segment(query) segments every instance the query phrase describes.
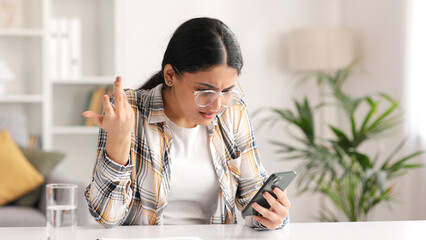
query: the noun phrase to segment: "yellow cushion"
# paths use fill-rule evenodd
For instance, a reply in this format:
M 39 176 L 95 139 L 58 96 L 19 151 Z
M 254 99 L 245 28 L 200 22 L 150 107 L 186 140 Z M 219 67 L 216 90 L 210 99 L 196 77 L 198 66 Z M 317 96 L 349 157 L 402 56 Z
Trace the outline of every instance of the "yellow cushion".
M 43 184 L 44 178 L 31 164 L 25 157 L 22 152 L 12 139 L 8 131 L 5 129 L 0 131 L 0 206 L 16 199 L 26 193 Z

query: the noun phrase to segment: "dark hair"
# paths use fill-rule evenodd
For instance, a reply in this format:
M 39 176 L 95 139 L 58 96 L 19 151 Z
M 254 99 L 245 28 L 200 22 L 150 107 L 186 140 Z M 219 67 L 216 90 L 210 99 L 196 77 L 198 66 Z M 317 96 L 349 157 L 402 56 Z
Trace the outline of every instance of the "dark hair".
M 239 75 L 243 65 L 243 61 L 239 44 L 234 34 L 224 23 L 217 19 L 209 18 L 195 18 L 187 21 L 178 27 L 171 38 L 163 57 L 161 70 L 152 76 L 140 89 L 151 89 L 164 82 L 163 68 L 169 63 L 182 74 L 185 72 L 193 73 L 205 70 L 215 65 L 225 64 L 236 69 Z

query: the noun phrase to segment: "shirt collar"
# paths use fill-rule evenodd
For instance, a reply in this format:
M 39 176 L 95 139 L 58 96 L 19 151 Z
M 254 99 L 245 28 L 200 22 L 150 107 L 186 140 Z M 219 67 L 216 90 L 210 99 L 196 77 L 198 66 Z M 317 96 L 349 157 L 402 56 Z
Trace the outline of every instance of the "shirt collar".
M 148 123 L 153 124 L 166 121 L 166 116 L 164 112 L 164 105 L 162 95 L 163 84 L 159 84 L 154 88 L 150 90 L 148 105 L 149 106 L 149 110 Z

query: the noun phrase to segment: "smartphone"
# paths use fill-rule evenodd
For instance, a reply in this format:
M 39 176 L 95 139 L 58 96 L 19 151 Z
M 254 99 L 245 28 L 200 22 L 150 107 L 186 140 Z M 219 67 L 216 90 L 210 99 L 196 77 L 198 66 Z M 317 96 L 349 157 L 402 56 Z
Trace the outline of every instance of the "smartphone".
M 242 215 L 245 216 L 260 215 L 251 205 L 255 202 L 264 207 L 269 209 L 270 207 L 267 201 L 263 196 L 263 192 L 269 192 L 273 197 L 277 198 L 275 194 L 271 191 L 276 187 L 284 191 L 290 183 L 296 176 L 296 171 L 289 171 L 287 172 L 280 172 L 272 174 L 258 191 L 255 195 L 247 205 L 242 211 Z

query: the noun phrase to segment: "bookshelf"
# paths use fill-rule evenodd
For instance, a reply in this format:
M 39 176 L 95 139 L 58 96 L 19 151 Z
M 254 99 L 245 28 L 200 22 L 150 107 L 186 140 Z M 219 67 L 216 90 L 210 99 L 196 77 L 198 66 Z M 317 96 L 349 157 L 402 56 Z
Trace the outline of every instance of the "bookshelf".
M 96 154 L 98 126 L 85 126 L 85 119 L 80 116 L 82 112 L 88 110 L 91 101 L 91 96 L 96 89 L 112 86 L 116 73 L 115 57 L 116 21 L 115 15 L 116 0 L 50 0 L 50 11 L 49 18 L 51 23 L 60 19 L 79 19 L 80 23 L 81 50 L 80 55 L 80 73 L 75 76 L 56 76 L 49 74 L 47 81 L 50 92 L 48 101 L 50 105 L 48 115 L 49 119 L 47 148 L 66 152 L 66 157 L 63 163 L 58 168 L 65 171 L 70 171 L 83 180 L 90 181 Z M 47 42 L 50 47 L 55 46 L 54 40 L 51 35 Z M 55 24 L 49 24 L 50 33 Z M 50 53 L 50 62 L 55 57 Z
M 43 33 L 43 30 L 41 29 L 1 29 L 0 32 L 0 36 L 3 37 L 42 37 Z
M 28 119 L 29 134 L 41 137 L 43 149 L 66 152 L 66 157 L 58 166 L 59 170 L 67 171 L 84 181 L 89 181 L 95 159 L 98 128 L 91 126 L 85 126 L 81 113 L 85 111 L 90 101 L 90 94 L 96 89 L 101 87 L 105 88 L 112 86 L 117 70 L 116 56 L 117 50 L 117 0 L 11 0 L 15 6 L 16 11 L 13 20 L 9 26 L 0 28 L 0 59 L 6 61 L 15 75 L 15 81 L 2 83 L 6 90 L 4 94 L 0 94 L 0 111 L 24 111 Z M 57 43 L 52 41 L 53 23 L 59 18 L 66 19 L 70 18 L 79 19 L 80 23 L 81 51 L 80 59 L 81 73 L 77 76 L 52 76 L 52 67 L 58 65 L 52 54 L 53 46 Z
M 41 95 L 22 95 L 18 94 L 20 95 L 8 95 L 0 96 L 0 103 L 40 103 L 40 105 L 43 101 L 43 96 Z
M 54 79 L 52 80 L 52 84 L 59 85 L 110 85 L 115 80 L 115 76 L 84 76 L 86 77 L 76 78 Z
M 45 18 L 47 4 L 47 0 L 14 0 L 7 3 L 13 5 L 12 19 L 9 25 L 0 25 L 0 59 L 6 62 L 15 76 L 13 81 L 0 83 L 4 86 L 5 92 L 0 94 L 0 111 L 4 112 L 13 111 L 17 111 L 24 112 L 28 119 L 28 130 L 30 135 L 44 138 L 45 134 L 43 127 L 44 116 L 43 112 L 47 100 L 44 95 L 44 70 L 46 66 L 44 47 L 46 39 Z
M 54 127 L 52 130 L 54 135 L 80 135 L 91 134 L 91 135 L 95 134 L 95 135 L 99 132 L 99 128 L 95 126 L 63 126 L 59 127 Z

